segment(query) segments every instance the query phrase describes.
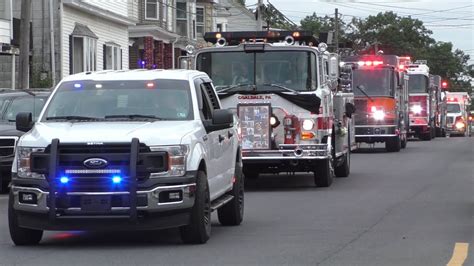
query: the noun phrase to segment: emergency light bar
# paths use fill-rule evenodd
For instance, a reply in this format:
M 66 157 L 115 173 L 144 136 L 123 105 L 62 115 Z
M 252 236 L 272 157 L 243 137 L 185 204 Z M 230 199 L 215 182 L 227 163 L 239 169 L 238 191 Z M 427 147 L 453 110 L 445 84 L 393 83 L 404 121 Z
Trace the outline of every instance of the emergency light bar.
M 214 44 L 218 44 L 220 40 L 224 40 L 230 45 L 237 45 L 241 43 L 241 42 L 264 41 L 268 43 L 273 43 L 286 41 L 286 38 L 290 36 L 294 39 L 295 42 L 305 42 L 308 46 L 311 42 L 315 46 L 317 46 L 319 42 L 312 34 L 310 31 L 238 31 L 234 32 L 206 32 L 204 36 L 204 40 Z

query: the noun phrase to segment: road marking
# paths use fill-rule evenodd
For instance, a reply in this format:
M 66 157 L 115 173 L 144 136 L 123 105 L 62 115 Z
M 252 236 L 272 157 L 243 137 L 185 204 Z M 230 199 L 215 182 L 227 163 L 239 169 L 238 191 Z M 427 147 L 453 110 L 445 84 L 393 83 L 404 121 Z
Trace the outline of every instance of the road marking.
M 450 261 L 447 264 L 447 266 L 462 266 L 464 263 L 467 257 L 468 253 L 469 243 L 456 243 L 454 249 L 453 254 Z

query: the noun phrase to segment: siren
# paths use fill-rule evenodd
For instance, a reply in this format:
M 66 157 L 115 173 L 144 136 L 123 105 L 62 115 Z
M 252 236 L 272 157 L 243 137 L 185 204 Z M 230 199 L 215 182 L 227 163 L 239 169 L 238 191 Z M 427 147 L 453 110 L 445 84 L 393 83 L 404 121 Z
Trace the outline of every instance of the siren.
M 227 43 L 226 39 L 222 37 L 218 39 L 216 45 L 216 46 L 221 47 L 225 46 Z
M 288 45 L 293 45 L 295 42 L 294 38 L 292 36 L 289 36 L 285 37 L 285 43 Z

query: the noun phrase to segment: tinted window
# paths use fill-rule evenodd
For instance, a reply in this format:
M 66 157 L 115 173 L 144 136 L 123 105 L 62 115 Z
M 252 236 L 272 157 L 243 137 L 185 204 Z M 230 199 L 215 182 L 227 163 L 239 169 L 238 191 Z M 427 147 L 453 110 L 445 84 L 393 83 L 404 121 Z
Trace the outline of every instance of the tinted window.
M 426 93 L 427 91 L 428 79 L 426 76 L 422 75 L 410 75 L 409 77 L 408 84 L 408 88 L 410 93 Z
M 29 97 L 22 97 L 14 98 L 11 104 L 7 108 L 4 116 L 4 120 L 15 121 L 16 119 L 16 115 L 21 112 L 29 112 L 33 114 L 33 120 L 36 121 L 48 97 L 43 97 L 37 96 L 35 97 L 31 96 Z
M 228 86 L 240 84 L 245 84 L 256 85 L 258 90 L 283 90 L 274 86 L 269 86 L 264 84 L 277 84 L 295 90 L 301 91 L 316 90 L 317 70 L 315 56 L 313 53 L 305 51 L 267 51 L 263 53 L 229 52 L 208 52 L 199 55 L 197 61 L 197 69 L 206 72 L 213 80 L 214 85 L 218 91 Z M 245 89 L 244 86 L 239 89 Z
M 353 73 L 353 78 L 354 94 L 362 96 L 364 95 L 362 91 L 356 88 L 358 86 L 363 86 L 363 90 L 370 96 L 392 96 L 393 94 L 392 74 L 392 70 L 386 69 L 374 69 L 366 70 L 356 69 Z
M 64 83 L 58 89 L 50 103 L 44 118 L 52 117 L 75 116 L 83 116 L 103 119 L 112 116 L 125 116 L 129 115 L 142 116 L 151 116 L 161 118 L 167 120 L 189 120 L 193 118 L 192 109 L 192 102 L 190 93 L 189 82 L 180 80 L 157 80 L 153 81 L 117 81 L 95 82 L 89 81 Z
M 447 104 L 447 112 L 450 113 L 457 113 L 461 112 L 460 105 L 458 104 Z

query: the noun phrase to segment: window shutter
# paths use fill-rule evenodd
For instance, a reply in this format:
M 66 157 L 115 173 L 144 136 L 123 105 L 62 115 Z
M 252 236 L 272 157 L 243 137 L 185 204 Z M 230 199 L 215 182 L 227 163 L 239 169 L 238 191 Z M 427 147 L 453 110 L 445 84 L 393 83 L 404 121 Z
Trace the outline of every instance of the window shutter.
M 120 64 L 119 69 L 122 70 L 123 69 L 123 65 L 122 58 L 123 60 L 122 53 L 123 49 L 120 49 Z
M 106 46 L 104 43 L 103 48 L 103 70 L 106 70 Z
M 69 71 L 70 75 L 73 74 L 73 66 L 74 62 L 73 53 L 73 39 L 72 35 L 69 35 Z

